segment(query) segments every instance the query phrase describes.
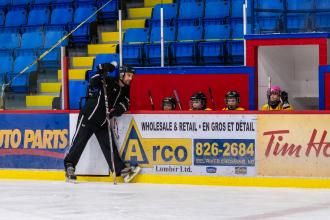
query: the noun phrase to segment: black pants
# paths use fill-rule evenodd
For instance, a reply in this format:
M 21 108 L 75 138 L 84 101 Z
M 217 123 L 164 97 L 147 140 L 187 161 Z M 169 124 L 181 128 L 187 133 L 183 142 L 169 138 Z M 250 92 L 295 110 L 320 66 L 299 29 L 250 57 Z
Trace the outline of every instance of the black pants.
M 100 126 L 96 126 L 88 122 L 84 117 L 80 115 L 78 119 L 77 130 L 73 139 L 72 144 L 68 153 L 64 159 L 64 165 L 71 164 L 75 167 L 80 159 L 82 153 L 85 148 L 88 141 L 93 134 L 95 134 L 104 155 L 111 171 L 113 172 L 112 164 L 111 160 L 110 147 L 108 130 L 107 123 L 101 127 Z M 125 168 L 125 165 L 121 159 L 119 155 L 117 147 L 115 142 L 113 138 L 112 138 L 113 149 L 114 153 L 114 162 L 117 176 L 121 176 L 120 175 L 121 170 Z M 113 137 L 113 134 L 111 130 L 112 136 Z

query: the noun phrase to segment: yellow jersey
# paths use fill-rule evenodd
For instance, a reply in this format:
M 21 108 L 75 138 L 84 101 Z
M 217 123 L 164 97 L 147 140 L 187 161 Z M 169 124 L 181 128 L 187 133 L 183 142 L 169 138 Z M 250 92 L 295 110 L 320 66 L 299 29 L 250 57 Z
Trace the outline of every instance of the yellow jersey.
M 213 109 L 209 108 L 208 108 L 204 109 L 205 112 L 206 111 L 211 111 Z M 195 111 L 193 109 L 189 109 L 189 111 Z M 203 110 L 197 110 L 198 111 L 203 111 Z
M 241 107 L 237 107 L 237 108 L 233 110 L 242 111 L 243 110 L 244 112 L 245 109 Z M 221 109 L 224 111 L 230 111 L 230 108 L 229 110 L 227 106 L 226 108 Z
M 292 104 L 291 106 L 289 103 L 289 106 L 285 108 L 282 107 L 284 106 L 280 103 L 276 108 L 272 108 L 270 105 L 268 110 L 268 104 L 265 104 L 263 105 L 261 110 L 263 111 L 267 110 L 265 111 L 269 110 L 273 111 L 278 110 L 293 110 Z

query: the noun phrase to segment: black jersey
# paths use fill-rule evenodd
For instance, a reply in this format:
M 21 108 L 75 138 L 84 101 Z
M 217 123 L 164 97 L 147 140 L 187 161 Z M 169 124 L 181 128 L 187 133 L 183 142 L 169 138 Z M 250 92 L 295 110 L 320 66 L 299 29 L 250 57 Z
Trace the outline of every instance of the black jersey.
M 106 117 L 105 102 L 103 87 L 101 77 L 98 73 L 92 77 L 90 81 L 90 85 L 95 91 L 87 100 L 85 106 L 82 110 L 82 112 L 86 120 L 91 123 L 97 125 L 104 125 L 106 121 Z M 113 109 L 110 116 L 121 116 L 124 112 L 128 111 L 130 103 L 129 95 L 129 91 L 130 87 L 125 84 L 122 88 L 119 84 L 118 79 L 107 76 L 105 78 L 107 94 L 109 107 L 109 110 Z

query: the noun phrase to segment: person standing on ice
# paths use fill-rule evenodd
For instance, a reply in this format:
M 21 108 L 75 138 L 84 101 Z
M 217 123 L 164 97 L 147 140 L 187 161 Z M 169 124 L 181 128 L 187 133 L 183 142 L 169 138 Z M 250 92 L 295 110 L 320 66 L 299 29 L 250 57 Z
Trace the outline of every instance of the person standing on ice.
M 281 88 L 278 86 L 272 86 L 269 90 L 268 88 L 267 95 L 268 103 L 267 103 L 262 106 L 262 110 L 293 110 L 293 108 L 291 104 L 289 103 L 288 98 L 288 93 L 284 91 L 281 91 Z
M 108 109 L 108 114 L 110 118 L 120 116 L 129 109 L 130 102 L 129 95 L 130 84 L 136 71 L 130 66 L 124 64 L 119 70 L 119 77 L 117 78 L 110 77 L 106 74 L 115 70 L 117 63 L 115 62 L 98 65 L 96 74 L 91 78 L 89 88 L 89 96 L 86 101 L 85 105 L 82 109 L 79 114 L 76 131 L 73 138 L 70 148 L 64 159 L 65 175 L 68 182 L 76 180 L 75 168 L 88 141 L 93 134 L 95 134 L 109 167 L 113 174 L 113 169 L 111 157 L 109 134 L 110 129 L 113 138 L 112 130 L 108 127 L 106 115 L 106 109 Z M 120 157 L 114 139 L 112 138 L 112 142 L 114 162 L 116 176 L 122 176 L 125 182 L 129 182 L 139 173 L 141 169 L 137 164 L 133 165 L 123 162 Z M 107 92 L 108 108 L 106 106 L 103 84 L 105 87 Z

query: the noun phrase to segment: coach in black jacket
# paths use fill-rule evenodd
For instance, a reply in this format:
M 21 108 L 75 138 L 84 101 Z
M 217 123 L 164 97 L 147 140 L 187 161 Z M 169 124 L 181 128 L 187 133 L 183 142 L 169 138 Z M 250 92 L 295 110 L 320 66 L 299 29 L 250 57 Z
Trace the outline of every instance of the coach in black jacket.
M 129 109 L 130 101 L 129 96 L 130 82 L 132 81 L 135 71 L 133 68 L 127 65 L 122 66 L 119 71 L 119 78 L 110 77 L 105 74 L 108 72 L 112 72 L 116 67 L 112 64 L 107 63 L 98 65 L 98 72 L 90 79 L 89 96 L 84 107 L 80 112 L 78 119 L 77 127 L 69 151 L 64 160 L 67 181 L 76 180 L 75 173 L 74 175 L 75 168 L 88 141 L 92 134 L 95 134 L 104 155 L 111 170 L 113 171 L 111 162 L 109 137 L 106 114 L 105 100 L 102 81 L 106 81 L 106 86 L 110 117 L 121 115 Z M 128 166 L 124 164 L 120 157 L 114 140 L 112 139 L 114 154 L 114 161 L 117 176 L 122 175 L 124 178 L 133 172 L 140 171 L 139 167 Z M 129 177 L 130 180 L 133 177 Z

